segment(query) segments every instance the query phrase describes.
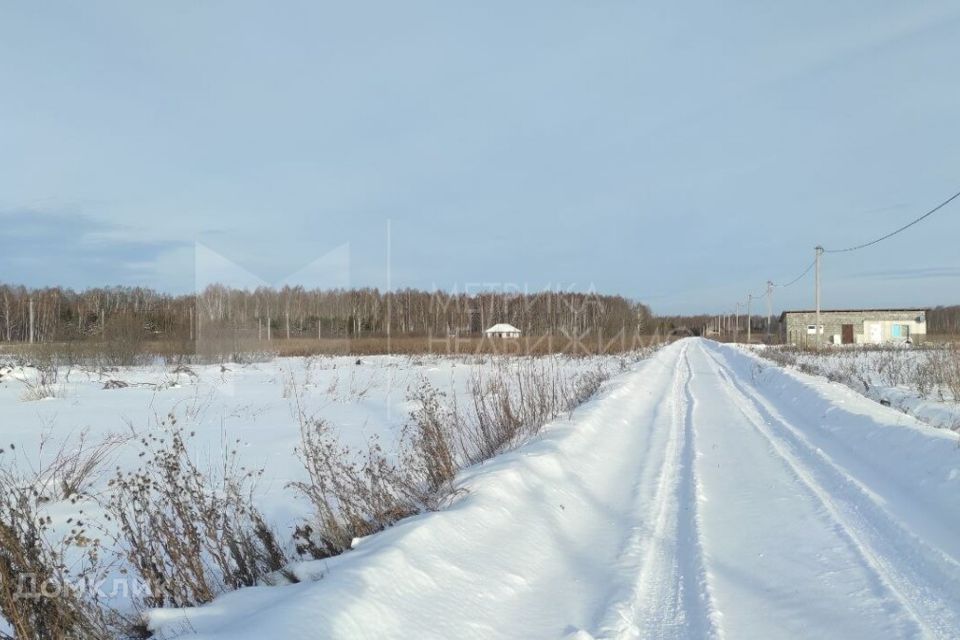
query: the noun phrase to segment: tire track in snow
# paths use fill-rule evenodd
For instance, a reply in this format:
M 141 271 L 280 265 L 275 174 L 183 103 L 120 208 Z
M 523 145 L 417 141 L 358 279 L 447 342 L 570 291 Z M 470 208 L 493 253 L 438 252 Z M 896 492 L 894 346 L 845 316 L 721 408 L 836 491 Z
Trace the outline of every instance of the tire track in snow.
M 916 624 L 917 636 L 933 638 L 955 638 L 960 624 L 960 567 L 954 559 L 931 547 L 886 511 L 856 479 L 830 460 L 804 437 L 801 429 L 791 423 L 763 398 L 762 393 L 746 384 L 709 349 L 700 346 L 702 351 L 712 363 L 724 389 L 757 433 L 768 442 L 772 451 L 784 461 L 794 476 L 823 507 L 825 511 L 836 524 L 852 550 Z
M 688 539 L 688 553 L 681 556 L 686 568 L 685 574 L 689 581 L 685 592 L 689 603 L 688 610 L 697 610 L 702 616 L 701 632 L 697 637 L 722 639 L 724 635 L 720 623 L 720 615 L 716 607 L 708 577 L 704 552 L 699 504 L 703 493 L 701 481 L 697 471 L 697 462 L 696 433 L 693 417 L 696 401 L 692 391 L 692 385 L 695 373 L 684 348 L 683 359 L 687 372 L 687 377 L 684 386 L 684 412 L 683 417 L 685 482 L 680 499 L 683 526 L 680 532 L 686 532 Z
M 720 637 L 706 579 L 697 513 L 698 485 L 695 470 L 695 450 L 690 383 L 693 375 L 684 345 L 677 357 L 670 394 L 659 406 L 669 409 L 669 428 L 658 473 L 655 477 L 656 488 L 651 497 L 642 467 L 655 463 L 657 450 L 653 444 L 642 462 L 635 508 L 636 517 L 640 519 L 620 556 L 629 583 L 607 607 L 596 637 L 613 639 L 640 638 L 678 639 L 683 638 L 716 638 Z M 651 432 L 656 432 L 661 414 L 652 419 Z

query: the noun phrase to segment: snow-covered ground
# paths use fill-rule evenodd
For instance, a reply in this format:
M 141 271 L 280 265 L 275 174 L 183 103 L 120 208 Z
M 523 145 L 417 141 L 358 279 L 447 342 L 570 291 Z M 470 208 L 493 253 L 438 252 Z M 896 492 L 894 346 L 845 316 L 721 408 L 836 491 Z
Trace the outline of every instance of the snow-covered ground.
M 338 638 L 850 638 L 959 637 L 960 617 L 960 455 L 955 434 L 930 427 L 832 382 L 781 368 L 734 348 L 691 338 L 672 345 L 609 383 L 601 395 L 567 420 L 557 421 L 536 441 L 461 475 L 466 492 L 450 509 L 405 520 L 333 561 L 316 563 L 317 580 L 289 586 L 246 589 L 224 595 L 209 606 L 155 616 L 161 629 L 207 640 Z
M 778 347 L 761 348 L 760 353 L 783 363 L 841 382 L 872 399 L 896 408 L 933 426 L 960 431 L 960 396 L 956 395 L 960 387 L 960 352 L 949 345 L 930 345 L 923 348 L 858 348 L 826 349 L 821 353 L 785 350 Z
M 389 456 L 394 453 L 415 404 L 409 394 L 425 382 L 466 406 L 470 384 L 477 377 L 528 366 L 546 368 L 567 380 L 602 368 L 608 375 L 620 371 L 635 357 L 490 357 L 400 356 L 286 358 L 250 364 L 126 367 L 107 371 L 81 368 L 59 368 L 45 387 L 39 384 L 43 371 L 5 364 L 0 353 L 0 465 L 17 468 L 27 479 L 50 468 L 61 452 L 69 454 L 82 444 L 88 450 L 110 437 L 118 442 L 84 489 L 93 499 L 51 501 L 43 509 L 52 518 L 53 538 L 81 518 L 96 531 L 103 528 L 105 543 L 116 530 L 107 520 L 104 507 L 114 469 L 135 470 L 142 462 L 141 436 L 152 433 L 161 438 L 174 415 L 178 426 L 194 434 L 188 445 L 200 469 L 216 469 L 226 449 L 238 449 L 239 465 L 265 471 L 256 488 L 255 502 L 282 543 L 292 550 L 291 533 L 296 525 L 311 517 L 312 506 L 288 486 L 308 478 L 293 450 L 300 444 L 300 414 L 322 419 L 335 430 L 341 443 L 355 451 L 363 450 L 374 436 Z M 122 592 L 109 603 L 124 609 Z M 54 395 L 36 400 L 40 387 Z M 122 562 L 111 575 L 116 579 L 122 569 Z
M 291 585 L 254 587 L 228 593 L 201 608 L 155 611 L 151 621 L 161 636 L 211 640 L 342 638 L 905 638 L 957 638 L 960 634 L 960 450 L 956 434 L 925 424 L 839 384 L 780 367 L 740 349 L 697 339 L 677 341 L 607 382 L 599 395 L 572 414 L 549 425 L 532 442 L 462 473 L 457 481 L 464 490 L 447 509 L 413 517 L 359 542 L 352 551 L 332 559 L 301 563 L 296 574 L 313 578 Z M 126 411 L 135 425 L 174 406 L 207 418 L 210 448 L 219 446 L 221 429 L 244 429 L 245 455 L 268 467 L 275 488 L 296 474 L 290 453 L 296 437 L 281 367 L 303 378 L 302 365 L 285 362 L 222 372 L 217 367 L 197 372 L 202 382 L 157 391 L 145 388 L 101 390 L 102 383 L 77 378 L 78 387 L 61 399 L 23 403 L 12 381 L 0 388 L 5 438 L 31 441 L 37 429 L 103 425 Z M 342 411 L 341 428 L 392 433 L 406 418 L 404 386 L 423 372 L 440 384 L 462 384 L 472 364 L 440 360 L 410 367 L 384 357 L 357 364 L 341 359 L 322 361 L 341 370 L 343 401 L 324 391 L 326 373 L 314 373 L 314 401 L 326 411 Z M 296 506 L 269 493 L 264 496 L 277 522 L 301 515 Z

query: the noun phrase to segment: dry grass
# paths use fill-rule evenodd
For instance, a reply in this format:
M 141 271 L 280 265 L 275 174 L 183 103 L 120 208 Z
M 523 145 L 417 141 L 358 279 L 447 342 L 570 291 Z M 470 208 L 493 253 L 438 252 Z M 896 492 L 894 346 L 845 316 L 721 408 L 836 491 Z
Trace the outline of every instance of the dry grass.
M 477 373 L 471 381 L 469 389 L 469 404 L 462 407 L 453 402 L 449 406 L 438 409 L 454 423 L 463 460 L 468 464 L 481 462 L 534 435 L 547 423 L 571 411 L 591 397 L 611 374 L 613 370 L 598 365 L 596 369 L 571 375 L 564 372 L 555 360 L 513 362 L 500 360 L 492 370 Z M 415 399 L 425 408 L 432 405 L 427 400 L 430 395 L 421 393 L 421 397 Z
M 386 354 L 409 355 L 441 354 L 466 355 L 535 355 L 565 354 L 574 356 L 622 354 L 663 343 L 668 339 L 658 335 L 634 335 L 619 333 L 609 336 L 599 334 L 526 336 L 516 339 L 499 339 L 475 336 L 465 337 L 393 337 L 377 336 L 353 338 L 300 338 L 264 340 L 253 338 L 208 339 L 189 341 L 132 340 L 128 334 L 119 334 L 114 338 L 29 345 L 19 344 L 2 346 L 0 352 L 6 359 L 23 366 L 32 366 L 41 361 L 68 368 L 81 366 L 107 370 L 121 366 L 150 364 L 159 360 L 169 364 L 186 364 L 263 361 L 275 357 L 326 355 L 377 355 Z
M 404 441 L 407 446 L 406 459 L 408 466 L 415 470 L 417 476 L 422 479 L 425 491 L 430 495 L 440 495 L 448 491 L 459 468 L 457 457 L 457 443 L 462 440 L 461 424 L 457 415 L 443 406 L 444 395 L 423 380 L 417 390 L 409 396 L 418 405 L 411 411 L 410 420 L 404 433 Z
M 834 381 L 842 383 L 862 393 L 869 394 L 875 385 L 890 387 L 903 387 L 913 389 L 921 398 L 943 402 L 960 403 L 960 345 L 946 344 L 935 346 L 929 345 L 911 349 L 885 347 L 859 347 L 855 349 L 842 349 L 819 352 L 791 347 L 765 349 L 757 353 L 783 366 L 791 366 L 813 375 L 822 375 Z
M 953 402 L 960 403 L 960 345 L 953 344 L 940 349 L 932 349 L 926 352 L 927 356 L 924 362 L 917 367 L 915 383 L 922 396 L 929 397 L 934 394 L 943 402 L 948 394 Z
M 328 422 L 303 415 L 296 382 L 289 383 L 289 390 L 296 403 L 301 427 L 301 442 L 296 452 L 307 472 L 308 480 L 290 485 L 313 504 L 314 517 L 295 531 L 297 553 L 315 558 L 331 557 L 350 549 L 354 539 L 375 533 L 416 512 L 439 509 L 458 493 L 454 480 L 459 470 L 490 458 L 538 433 L 546 423 L 572 410 L 592 396 L 613 371 L 627 366 L 627 362 L 575 374 L 565 371 L 557 360 L 518 359 L 497 359 L 492 370 L 473 378 L 470 384 L 470 403 L 463 407 L 424 380 L 408 394 L 413 406 L 396 455 L 388 459 L 376 439 L 371 440 L 364 451 L 354 451 L 342 444 Z
M 60 362 L 55 352 L 50 349 L 40 349 L 34 353 L 30 366 L 36 370 L 36 378 L 26 378 L 21 381 L 25 388 L 20 397 L 24 401 L 37 401 L 62 395 L 62 388 L 59 382 Z
M 354 451 L 343 445 L 324 420 L 301 418 L 301 443 L 296 452 L 308 474 L 308 481 L 291 483 L 292 487 L 309 500 L 315 511 L 311 522 L 299 526 L 294 534 L 298 554 L 320 559 L 340 554 L 351 548 L 353 540 L 379 531 L 399 520 L 420 511 L 422 506 L 409 473 L 389 461 L 376 440 L 371 440 L 366 451 Z
M 923 338 L 922 345 L 943 345 L 960 344 L 960 334 L 954 333 L 928 333 Z
M 580 336 L 554 335 L 520 337 L 516 339 L 506 339 L 482 337 L 402 337 L 398 338 L 372 337 L 337 340 L 320 340 L 296 339 L 276 341 L 272 344 L 279 356 L 334 355 L 369 355 L 388 354 L 411 355 L 435 354 L 474 355 L 539 355 L 564 354 L 576 356 L 621 354 L 662 343 L 664 339 L 659 336 L 633 336 L 620 334 L 606 337 L 594 334 L 587 334 Z
M 128 441 L 131 437 L 111 434 L 93 441 L 89 435 L 89 430 L 85 429 L 75 438 L 71 435 L 64 437 L 58 445 L 54 445 L 51 431 L 41 434 L 36 467 L 27 459 L 22 460 L 22 466 L 31 469 L 35 490 L 46 500 L 55 502 L 83 497 L 87 494 L 89 489 L 104 472 L 104 467 L 118 448 Z

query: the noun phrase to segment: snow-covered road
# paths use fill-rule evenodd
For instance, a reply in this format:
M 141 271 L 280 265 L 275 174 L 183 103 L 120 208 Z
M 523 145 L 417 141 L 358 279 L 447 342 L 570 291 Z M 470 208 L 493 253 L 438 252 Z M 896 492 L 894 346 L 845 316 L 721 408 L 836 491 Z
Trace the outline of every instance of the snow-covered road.
M 240 590 L 196 610 L 156 616 L 168 632 L 188 630 L 210 639 L 405 638 L 960 638 L 960 455 L 955 434 L 934 430 L 833 383 L 777 368 L 738 349 L 692 338 L 666 347 L 636 369 L 610 382 L 601 395 L 568 420 L 550 426 L 539 440 L 472 470 L 462 479 L 469 492 L 448 510 L 416 517 L 360 543 L 352 553 L 314 565 L 322 579 L 297 585 Z

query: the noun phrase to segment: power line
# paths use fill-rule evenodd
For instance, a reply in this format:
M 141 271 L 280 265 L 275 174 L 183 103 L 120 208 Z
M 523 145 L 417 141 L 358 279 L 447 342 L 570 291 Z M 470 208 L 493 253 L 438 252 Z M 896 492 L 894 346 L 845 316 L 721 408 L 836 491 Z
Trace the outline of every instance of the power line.
M 872 241 L 862 244 L 842 249 L 825 249 L 824 253 L 836 253 L 849 252 L 865 248 L 871 246 L 896 235 L 920 222 L 947 205 L 960 196 L 960 190 L 947 199 L 916 219 L 894 231 Z
M 797 277 L 782 285 L 775 285 L 772 281 L 768 281 L 766 291 L 758 294 L 748 293 L 746 306 L 747 340 L 750 341 L 752 328 L 751 307 L 752 299 L 766 296 L 767 302 L 767 331 L 769 335 L 772 296 L 774 288 L 787 288 L 802 280 L 808 273 L 816 267 L 816 282 L 815 286 L 816 300 L 816 312 L 817 316 L 816 325 L 817 348 L 819 349 L 821 341 L 820 324 L 821 305 L 820 294 L 820 266 L 821 256 L 825 253 L 841 253 L 854 251 L 872 246 L 892 237 L 906 230 L 924 220 L 960 197 L 960 190 L 936 206 L 917 218 L 897 229 L 885 235 L 865 243 L 841 249 L 825 249 L 821 246 L 816 246 L 816 257 Z M 742 302 L 738 301 L 736 305 L 736 326 L 734 330 L 734 339 L 736 342 L 739 331 L 739 313 Z M 718 315 L 718 329 L 723 325 Z
M 801 274 L 789 282 L 785 284 L 778 284 L 773 286 L 784 288 L 789 287 L 798 282 L 802 279 L 812 270 L 815 265 L 815 259 L 807 266 Z

